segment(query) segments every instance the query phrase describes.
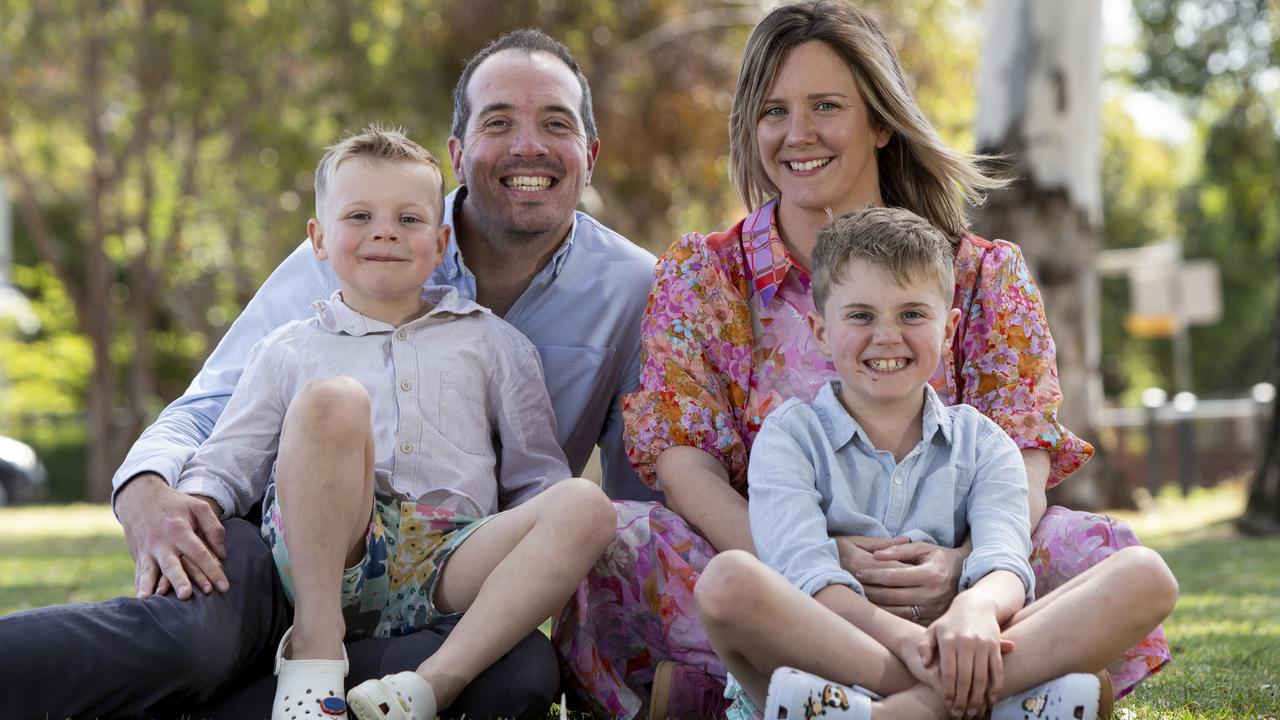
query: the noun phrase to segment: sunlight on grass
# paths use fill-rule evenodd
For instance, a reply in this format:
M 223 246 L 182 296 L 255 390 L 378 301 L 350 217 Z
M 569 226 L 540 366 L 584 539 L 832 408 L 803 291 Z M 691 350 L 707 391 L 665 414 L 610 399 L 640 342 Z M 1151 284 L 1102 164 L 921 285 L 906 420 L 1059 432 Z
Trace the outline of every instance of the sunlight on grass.
M 1242 718 L 1276 718 L 1280 711 L 1280 538 L 1246 538 L 1235 535 L 1230 521 L 1244 512 L 1245 496 L 1244 484 L 1234 482 L 1211 489 L 1195 489 L 1187 499 L 1171 487 L 1160 493 L 1146 513 L 1112 513 L 1130 523 L 1145 543 L 1162 553 L 1180 583 L 1181 593 L 1177 607 L 1164 626 L 1174 655 L 1174 662 L 1118 705 L 1116 717 L 1132 720 L 1222 720 Z
M 92 602 L 132 592 L 133 564 L 121 529 L 107 505 L 78 504 L 67 506 L 30 507 L 0 509 L 0 614 L 55 604 Z
M 0 509 L 0 542 L 13 538 L 32 539 L 52 537 L 67 537 L 112 536 L 123 538 L 123 531 L 108 506 L 103 505 L 78 503 L 64 506 L 41 506 Z
M 1194 488 L 1188 497 L 1184 498 L 1174 484 L 1166 485 L 1153 500 L 1150 507 L 1143 511 L 1108 511 L 1109 515 L 1126 521 L 1144 541 L 1161 536 L 1200 529 L 1217 523 L 1229 521 L 1243 514 L 1246 498 L 1245 486 L 1241 480 L 1221 484 L 1214 488 Z

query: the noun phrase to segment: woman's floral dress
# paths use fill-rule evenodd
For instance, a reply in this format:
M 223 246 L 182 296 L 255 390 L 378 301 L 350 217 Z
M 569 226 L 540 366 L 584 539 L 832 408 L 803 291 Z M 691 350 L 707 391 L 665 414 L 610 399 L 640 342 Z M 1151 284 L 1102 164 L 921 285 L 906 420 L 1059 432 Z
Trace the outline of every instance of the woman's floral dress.
M 792 261 L 779 237 L 772 203 L 766 204 L 726 233 L 684 235 L 661 257 L 642 328 L 643 350 L 640 390 L 624 399 L 628 457 L 647 484 L 656 485 L 655 465 L 658 455 L 672 446 L 694 446 L 711 454 L 726 467 L 731 485 L 745 497 L 749 449 L 766 415 L 789 397 L 811 400 L 836 370 L 819 350 L 804 318 L 814 308 L 807 271 Z M 694 583 L 716 550 L 678 515 L 656 503 L 619 502 L 616 538 L 554 624 L 553 638 L 570 679 L 601 714 L 632 718 L 642 708 L 636 689 L 651 681 L 656 663 L 670 658 L 724 679 L 725 671 L 698 623 L 693 597 Z M 1045 449 L 1051 456 L 1050 488 L 1060 482 L 1093 455 L 1093 448 L 1058 423 L 1056 411 L 1061 401 L 1053 346 L 1038 290 L 1016 245 L 968 236 L 957 247 L 955 305 L 962 313 L 951 354 L 945 355 L 930 382 L 945 403 L 970 403 L 1006 430 L 1020 447 Z M 1034 530 L 1032 563 L 1041 596 L 1119 549 L 1139 543 L 1127 525 L 1108 517 L 1051 507 Z M 1119 697 L 1171 659 L 1163 633 L 1159 627 L 1110 668 Z

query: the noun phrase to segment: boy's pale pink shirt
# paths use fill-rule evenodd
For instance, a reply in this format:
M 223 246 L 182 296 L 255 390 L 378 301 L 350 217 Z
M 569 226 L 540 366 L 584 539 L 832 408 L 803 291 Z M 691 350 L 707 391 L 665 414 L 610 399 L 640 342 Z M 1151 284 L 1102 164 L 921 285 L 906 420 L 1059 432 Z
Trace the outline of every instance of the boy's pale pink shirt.
M 211 496 L 223 507 L 223 518 L 243 515 L 260 496 L 272 476 L 285 411 L 306 382 L 340 375 L 353 377 L 365 387 L 371 398 L 376 490 L 381 495 L 416 501 L 479 517 L 522 502 L 571 473 L 556 437 L 555 420 L 536 349 L 518 330 L 450 287 L 428 286 L 422 296 L 436 306 L 424 316 L 398 327 L 365 317 L 342 303 L 340 291 L 314 305 L 315 317 L 286 324 L 263 339 L 250 352 L 245 371 L 209 439 L 184 467 L 176 488 L 186 493 Z

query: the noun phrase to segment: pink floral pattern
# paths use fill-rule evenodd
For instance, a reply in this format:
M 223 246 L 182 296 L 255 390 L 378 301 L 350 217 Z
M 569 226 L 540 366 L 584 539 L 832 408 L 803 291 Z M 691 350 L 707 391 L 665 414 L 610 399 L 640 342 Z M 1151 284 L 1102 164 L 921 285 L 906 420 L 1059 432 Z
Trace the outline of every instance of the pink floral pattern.
M 790 396 L 810 400 L 836 371 L 817 349 L 804 317 L 813 308 L 807 272 L 785 253 L 769 203 L 727 232 L 680 237 L 659 261 L 642 329 L 644 353 L 639 390 L 623 400 L 629 458 L 647 484 L 656 485 L 654 466 L 658 454 L 671 447 L 689 445 L 706 451 L 726 466 L 731 485 L 745 496 L 747 456 L 765 415 Z M 679 660 L 724 679 L 725 673 L 696 620 L 691 590 L 714 549 L 679 516 L 655 504 L 619 503 L 619 534 L 555 623 L 553 636 L 568 675 L 597 713 L 632 718 L 642 706 L 637 689 L 652 680 L 654 664 L 665 659 Z M 1091 457 L 1094 449 L 1059 424 L 1056 411 L 1061 401 L 1055 357 L 1039 293 L 1016 245 L 969 236 L 957 248 L 955 306 L 963 311 L 952 353 L 945 355 L 930 382 L 946 404 L 970 403 L 1000 425 L 1023 448 L 1042 448 L 1051 454 L 1050 488 Z M 1052 586 L 1136 540 L 1131 531 L 1107 517 L 1053 508 L 1035 531 L 1033 546 L 1044 582 Z M 1159 628 L 1129 654 L 1115 675 L 1120 695 L 1167 662 L 1170 653 Z M 1081 554 L 1068 538 L 1104 537 L 1093 553 Z M 772 256 L 759 261 L 763 228 Z

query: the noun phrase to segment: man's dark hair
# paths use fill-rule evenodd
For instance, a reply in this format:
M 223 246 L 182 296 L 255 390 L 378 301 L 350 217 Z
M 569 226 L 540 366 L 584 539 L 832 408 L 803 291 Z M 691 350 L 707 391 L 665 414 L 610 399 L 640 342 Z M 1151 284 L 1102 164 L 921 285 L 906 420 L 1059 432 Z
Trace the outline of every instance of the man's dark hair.
M 574 73 L 580 84 L 582 96 L 579 112 L 588 144 L 597 139 L 597 128 L 593 113 L 591 91 L 587 80 L 575 58 L 565 45 L 537 29 L 521 29 L 501 35 L 478 52 L 468 61 L 453 91 L 453 108 L 452 135 L 464 141 L 466 128 L 472 110 L 467 93 L 467 87 L 476 69 L 489 57 L 504 50 L 520 50 L 527 54 L 544 53 L 559 59 Z

